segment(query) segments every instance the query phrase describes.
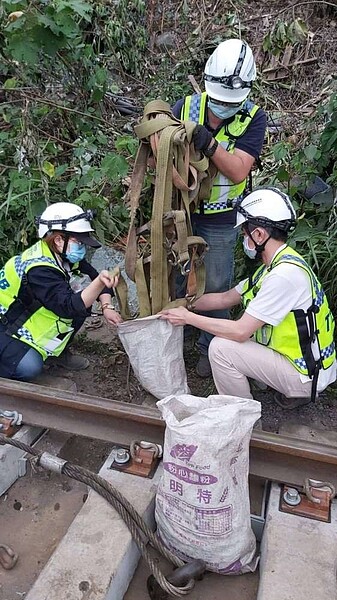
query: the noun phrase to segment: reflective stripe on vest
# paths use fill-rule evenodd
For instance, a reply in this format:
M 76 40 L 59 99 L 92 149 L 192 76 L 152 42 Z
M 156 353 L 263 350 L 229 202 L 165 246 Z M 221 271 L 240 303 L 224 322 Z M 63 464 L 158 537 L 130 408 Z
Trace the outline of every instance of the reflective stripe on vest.
M 330 310 L 326 296 L 322 287 L 312 270 L 303 258 L 293 249 L 288 246 L 277 254 L 269 266 L 263 265 L 256 270 L 251 280 L 245 283 L 242 293 L 242 298 L 245 309 L 248 304 L 257 294 L 265 277 L 278 265 L 284 263 L 295 265 L 304 270 L 309 277 L 312 292 L 313 304 L 307 311 L 291 311 L 278 326 L 274 326 L 266 324 L 257 331 L 254 336 L 256 342 L 267 346 L 285 356 L 302 375 L 312 376 L 304 355 L 304 341 L 299 325 L 298 313 L 304 317 L 309 332 L 308 318 L 310 310 L 316 334 L 314 339 L 318 345 L 320 356 L 320 368 L 327 369 L 332 365 L 336 358 L 334 338 L 334 319 Z M 313 344 L 308 348 L 312 353 Z
M 218 171 L 213 183 L 211 194 L 209 201 L 203 203 L 203 210 L 204 214 L 209 214 L 218 212 L 222 212 L 232 209 L 233 201 L 241 196 L 246 186 L 246 179 L 237 184 L 232 183 L 228 178 Z M 251 101 L 247 99 L 240 112 L 236 115 L 232 122 L 222 127 L 215 137 L 219 144 L 230 153 L 234 152 L 236 140 L 243 135 L 250 124 L 253 117 L 260 108 Z M 193 121 L 204 125 L 207 108 L 207 94 L 205 92 L 200 95 L 194 95 L 186 97 L 181 111 L 181 119 Z
M 40 307 L 25 321 L 12 337 L 20 339 L 38 351 L 42 356 L 44 360 L 49 356 L 53 355 L 58 356 L 65 348 L 73 331 L 72 319 L 61 318 L 44 307 Z M 4 317 L 18 295 L 22 284 L 23 277 L 34 266 L 48 266 L 56 269 L 64 275 L 64 271 L 58 264 L 46 243 L 41 240 L 26 250 L 20 255 L 13 257 L 8 261 L 0 272 L 0 314 Z

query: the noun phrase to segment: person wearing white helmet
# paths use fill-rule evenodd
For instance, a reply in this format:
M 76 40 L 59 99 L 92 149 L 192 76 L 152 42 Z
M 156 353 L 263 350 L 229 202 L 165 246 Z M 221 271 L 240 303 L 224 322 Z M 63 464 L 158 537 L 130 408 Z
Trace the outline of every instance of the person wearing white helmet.
M 209 350 L 209 356 L 214 380 L 219 393 L 246 398 L 252 398 L 249 379 L 261 382 L 275 390 L 274 399 L 284 409 L 292 409 L 315 400 L 316 394 L 336 380 L 336 356 L 334 338 L 334 321 L 324 290 L 309 265 L 287 242 L 288 234 L 295 228 L 296 214 L 288 195 L 273 187 L 257 189 L 238 202 L 236 228 L 240 227 L 243 234 L 243 249 L 251 259 L 260 258 L 263 262 L 252 275 L 227 292 L 206 294 L 195 302 L 195 311 L 228 309 L 243 302 L 244 312 L 236 321 L 212 318 L 191 312 L 182 307 L 162 311 L 162 317 L 175 325 L 192 325 L 213 335 Z
M 194 232 L 205 239 L 209 247 L 209 252 L 205 255 L 206 277 L 206 292 L 221 292 L 231 288 L 234 266 L 234 249 L 237 237 L 234 229 L 235 217 L 234 203 L 241 198 L 246 187 L 247 179 L 255 161 L 259 160 L 266 128 L 266 113 L 248 98 L 251 91 L 253 82 L 256 78 L 256 68 L 252 50 L 244 40 L 230 39 L 219 44 L 207 61 L 204 72 L 205 92 L 189 96 L 177 102 L 172 110 L 176 117 L 198 123 L 193 138 L 195 147 L 211 160 L 217 171 L 209 199 L 203 202 L 192 217 Z M 200 356 L 196 372 L 204 378 L 212 374 L 208 357 L 208 348 L 212 335 L 203 331 L 198 342 Z M 226 318 L 228 314 L 225 309 L 208 315 L 220 318 Z
M 70 353 L 67 346 L 90 313 L 91 306 L 97 298 L 101 301 L 105 319 L 113 326 L 121 321 L 121 317 L 114 309 L 111 303 L 111 291 L 118 283 L 118 277 L 111 277 L 106 269 L 98 273 L 85 259 L 87 247 L 99 248 L 101 244 L 91 236 L 93 214 L 72 203 L 59 202 L 48 206 L 37 220 L 39 241 L 19 255 L 12 257 L 0 271 L 0 377 L 29 381 L 33 380 L 41 373 L 44 361 L 53 361 L 57 365 L 72 370 L 82 370 L 88 366 L 89 362 L 86 358 Z M 71 286 L 71 279 L 74 274 L 87 274 L 92 281 L 84 290 L 74 291 Z

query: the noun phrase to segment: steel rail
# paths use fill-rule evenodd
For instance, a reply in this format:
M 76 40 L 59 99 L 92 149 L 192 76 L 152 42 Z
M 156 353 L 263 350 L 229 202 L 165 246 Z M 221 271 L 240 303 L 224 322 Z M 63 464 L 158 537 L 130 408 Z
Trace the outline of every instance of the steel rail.
M 1 379 L 0 386 L 0 408 L 20 411 L 23 415 L 24 423 L 89 437 L 120 444 L 128 444 L 135 439 L 140 439 L 163 443 L 165 426 L 157 407 L 148 407 L 115 401 L 105 398 L 40 386 L 35 384 Z M 337 433 L 336 445 L 324 444 L 259 430 L 253 430 L 250 447 L 250 472 L 261 477 L 291 483 L 302 482 L 306 476 L 322 480 L 330 480 L 337 485 Z
M 129 444 L 131 440 L 140 438 L 162 444 L 164 434 L 165 424 L 156 408 L 145 407 L 111 400 L 106 398 L 41 386 L 36 384 L 0 379 L 0 408 L 4 407 L 9 410 L 16 410 L 21 413 L 25 424 L 34 424 L 43 427 L 121 444 Z

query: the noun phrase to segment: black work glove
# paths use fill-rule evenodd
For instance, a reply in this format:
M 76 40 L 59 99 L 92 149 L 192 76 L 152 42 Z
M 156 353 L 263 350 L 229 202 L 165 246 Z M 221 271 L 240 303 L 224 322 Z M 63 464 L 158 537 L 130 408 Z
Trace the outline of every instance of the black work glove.
M 208 131 L 206 127 L 202 125 L 197 125 L 194 131 L 192 139 L 194 143 L 195 150 L 203 152 L 207 149 L 211 142 L 213 136 L 210 131 Z

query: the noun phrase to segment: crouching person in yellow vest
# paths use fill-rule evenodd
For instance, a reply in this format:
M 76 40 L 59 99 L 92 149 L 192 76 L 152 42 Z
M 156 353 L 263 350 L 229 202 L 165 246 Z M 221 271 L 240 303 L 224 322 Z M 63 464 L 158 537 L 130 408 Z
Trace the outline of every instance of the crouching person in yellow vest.
M 277 403 L 284 408 L 293 408 L 314 401 L 317 393 L 323 390 L 336 379 L 336 358 L 334 338 L 334 320 L 325 294 L 319 281 L 305 260 L 287 244 L 287 234 L 295 228 L 296 214 L 288 196 L 276 188 L 264 188 L 255 190 L 238 203 L 236 227 L 241 227 L 244 251 L 251 258 L 261 257 L 262 264 L 249 279 L 240 282 L 237 286 L 226 292 L 203 295 L 195 304 L 195 311 L 228 309 L 243 302 L 244 312 L 238 320 L 216 319 L 196 314 L 182 307 L 163 311 L 161 316 L 175 325 L 190 324 L 215 336 L 210 345 L 209 354 L 213 377 L 219 393 L 252 399 L 248 377 L 261 382 L 278 391 L 274 396 Z
M 81 370 L 89 365 L 88 359 L 70 353 L 67 346 L 90 312 L 93 303 L 98 298 L 102 304 L 103 314 L 109 323 L 116 324 L 122 320 L 111 304 L 111 289 L 117 285 L 118 277 L 111 278 L 108 271 L 103 270 L 99 273 L 85 260 L 86 246 L 97 248 L 101 244 L 89 235 L 93 230 L 91 226 L 92 213 L 72 203 L 60 202 L 49 206 L 37 220 L 39 241 L 19 255 L 12 257 L 0 271 L 0 377 L 29 381 L 39 375 L 42 370 L 44 361 L 49 358 L 57 365 L 72 370 Z M 86 288 L 75 292 L 70 285 L 72 274 L 87 274 L 92 281 Z

